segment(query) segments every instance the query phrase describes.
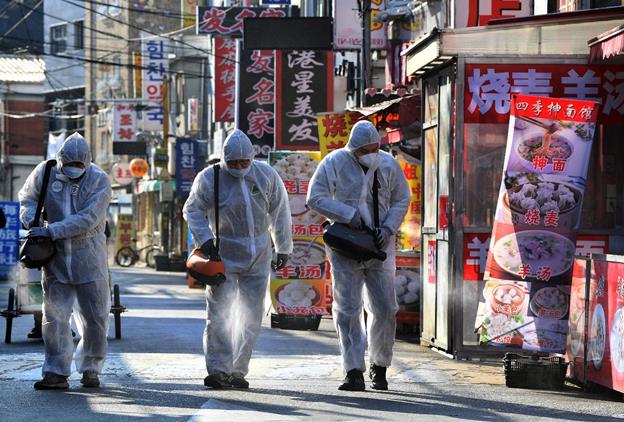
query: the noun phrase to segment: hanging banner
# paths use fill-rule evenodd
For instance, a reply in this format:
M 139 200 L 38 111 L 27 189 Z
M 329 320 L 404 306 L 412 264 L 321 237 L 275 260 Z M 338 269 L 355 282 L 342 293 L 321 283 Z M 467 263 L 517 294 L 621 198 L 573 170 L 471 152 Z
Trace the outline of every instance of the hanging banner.
M 19 231 L 20 227 L 19 212 L 19 202 L 0 202 L 0 207 L 3 211 L 6 219 L 5 227 L 0 229 L 0 275 L 5 276 L 12 272 L 19 261 Z
M 275 120 L 275 107 L 274 56 L 273 51 L 265 50 L 245 50 L 241 48 L 242 43 L 238 42 L 237 51 L 238 57 L 236 87 L 236 120 L 235 125 L 248 136 L 254 146 L 256 157 L 266 158 L 274 146 Z
M 137 122 L 135 107 L 132 103 L 121 102 L 113 104 L 113 119 L 112 136 L 113 142 L 131 142 L 136 140 Z
M 236 40 L 214 37 L 214 46 L 215 55 L 214 64 L 214 120 L 220 122 L 233 122 L 235 113 L 236 81 L 236 61 L 237 57 Z
M 519 17 L 530 16 L 532 12 L 532 0 L 455 0 L 455 28 L 461 28 L 481 26 L 487 25 L 490 20 Z
M 397 236 L 397 251 L 421 251 L 421 203 L 422 181 L 422 167 L 419 161 L 403 153 L 399 153 L 397 160 L 405 175 L 411 192 L 411 197 L 408 210 L 403 222 L 400 227 Z
M 269 163 L 280 175 L 288 193 L 292 220 L 292 229 L 294 249 L 287 266 L 283 269 L 273 273 L 270 287 L 273 306 L 277 313 L 297 315 L 327 315 L 331 300 L 331 285 L 328 280 L 329 276 L 328 265 L 322 238 L 323 229 L 321 225 L 325 218 L 307 207 L 305 203 L 309 182 L 321 158 L 319 152 L 290 152 L 276 151 L 269 154 Z
M 177 138 L 176 143 L 176 167 L 175 171 L 176 183 L 176 195 L 180 197 L 187 197 L 189 194 L 194 180 L 199 170 L 199 161 L 197 157 L 199 156 L 198 144 L 195 139 L 181 138 Z
M 465 65 L 465 93 L 464 97 L 465 123 L 507 123 L 509 119 L 511 93 L 519 93 L 530 95 L 565 98 L 597 102 L 602 104 L 598 117 L 598 123 L 624 125 L 624 65 L 610 65 L 606 66 L 575 64 L 471 64 Z
M 225 36 L 235 38 L 242 38 L 243 34 L 243 21 L 245 18 L 268 17 L 287 17 L 287 10 L 280 8 L 254 7 L 205 7 L 199 6 L 197 9 L 197 34 L 210 34 L 218 36 Z
M 362 31 L 361 20 L 358 10 L 358 0 L 337 0 L 333 2 L 334 8 L 334 50 L 357 50 L 361 48 L 362 36 Z M 387 25 L 383 22 L 375 22 L 374 18 L 379 12 L 379 10 L 385 8 L 385 0 L 371 0 L 371 26 L 370 30 L 371 44 L 371 49 L 385 49 L 387 41 L 386 32 Z
M 548 352 L 560 352 L 564 351 L 572 266 L 594 130 L 599 106 L 593 102 L 513 94 L 503 176 L 484 276 L 487 283 L 484 291 L 485 303 L 480 309 L 477 322 L 481 335 L 480 341 L 492 345 L 515 345 L 524 349 Z
M 135 217 L 132 215 L 119 214 L 117 218 L 116 238 L 115 249 L 117 251 L 123 247 L 127 246 L 132 248 L 132 239 L 134 236 L 134 225 Z
M 150 131 L 162 132 L 164 120 L 163 93 L 164 81 L 168 71 L 168 61 L 165 40 L 165 38 L 153 37 L 144 37 L 141 42 L 142 50 L 142 76 L 141 80 L 142 84 L 142 98 L 148 102 L 148 106 L 143 111 L 143 130 Z
M 333 110 L 333 53 L 310 50 L 275 51 L 275 78 L 276 90 L 275 113 L 275 144 L 277 150 L 311 150 L 318 151 L 320 146 L 316 114 Z
M 330 152 L 343 147 L 347 144 L 352 126 L 363 117 L 359 112 L 351 111 L 336 113 L 321 113 L 317 114 L 317 125 L 320 151 L 323 158 Z

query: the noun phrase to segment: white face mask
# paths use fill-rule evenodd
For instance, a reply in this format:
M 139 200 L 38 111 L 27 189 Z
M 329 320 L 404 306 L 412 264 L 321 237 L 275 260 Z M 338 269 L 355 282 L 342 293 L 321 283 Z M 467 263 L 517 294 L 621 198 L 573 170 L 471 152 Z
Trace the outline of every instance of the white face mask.
M 231 176 L 238 178 L 242 178 L 246 175 L 248 174 L 251 169 L 251 164 L 249 167 L 242 169 L 235 169 L 227 167 L 226 168 L 226 169 Z
M 82 168 L 63 166 L 61 169 L 62 173 L 66 175 L 68 178 L 73 179 L 77 179 L 79 178 L 85 173 L 86 169 Z
M 378 164 L 379 160 L 379 153 L 375 152 L 376 153 L 369 153 L 358 157 L 358 159 L 359 163 L 360 163 L 368 168 L 376 168 Z

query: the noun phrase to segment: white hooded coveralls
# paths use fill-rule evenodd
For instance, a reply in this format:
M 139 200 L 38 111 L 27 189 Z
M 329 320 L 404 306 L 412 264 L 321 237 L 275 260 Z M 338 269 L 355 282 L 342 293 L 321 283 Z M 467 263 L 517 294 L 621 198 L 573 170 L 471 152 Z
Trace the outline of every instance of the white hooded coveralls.
M 333 318 L 339 339 L 345 373 L 354 368 L 365 372 L 364 356 L 367 344 L 367 334 L 365 330 L 362 310 L 363 304 L 368 314 L 369 363 L 384 367 L 390 366 L 396 327 L 395 315 L 398 309 L 394 286 L 395 266 L 395 234 L 400 226 L 408 209 L 411 193 L 402 169 L 390 154 L 380 150 L 377 168 L 371 168 L 365 173 L 353 152 L 362 146 L 379 143 L 380 137 L 374 126 L 369 121 L 360 121 L 352 129 L 348 145 L 327 155 L 321 162 L 311 180 L 307 198 L 307 205 L 332 221 L 346 224 L 350 222 L 357 210 L 372 226 L 373 206 L 372 192 L 374 171 L 377 170 L 379 186 L 378 193 L 380 226 L 389 229 L 393 235 L 384 249 L 388 257 L 384 262 L 374 259 L 358 262 L 326 248 L 331 264 L 333 295 Z M 363 286 L 367 293 L 363 299 Z
M 108 175 L 91 162 L 88 144 L 81 135 L 75 133 L 66 139 L 56 154 L 57 166 L 52 167 L 44 205 L 49 230 L 56 247 L 56 254 L 44 269 L 42 335 L 45 345 L 45 359 L 42 371 L 69 376 L 74 345 L 69 322 L 73 307 L 78 330 L 81 336 L 76 353 L 76 368 L 79 373 L 89 370 L 101 373 L 107 350 L 108 316 L 110 312 L 110 288 L 108 282 L 108 273 L 106 239 L 104 232 L 107 208 L 111 197 L 111 188 Z M 35 168 L 18 194 L 20 203 L 20 218 L 23 225 L 30 228 L 33 222 L 45 170 L 45 161 Z M 76 180 L 70 179 L 60 171 L 65 163 L 82 162 L 86 170 L 83 176 Z
M 219 216 L 220 254 L 226 270 L 226 281 L 218 286 L 206 286 L 207 308 L 207 322 L 204 334 L 204 349 L 208 373 L 244 376 L 248 373 L 248 366 L 252 351 L 261 327 L 264 299 L 269 278 L 272 254 L 271 239 L 277 253 L 286 254 L 292 253 L 291 215 L 286 190 L 277 172 L 265 163 L 254 161 L 253 147 L 248 137 L 240 130 L 236 130 L 225 139 L 219 182 Z M 214 207 L 214 169 L 211 165 L 196 176 L 190 194 L 183 211 L 197 247 L 214 238 L 215 218 Z M 252 159 L 250 171 L 243 177 L 235 177 L 228 173 L 226 161 Z

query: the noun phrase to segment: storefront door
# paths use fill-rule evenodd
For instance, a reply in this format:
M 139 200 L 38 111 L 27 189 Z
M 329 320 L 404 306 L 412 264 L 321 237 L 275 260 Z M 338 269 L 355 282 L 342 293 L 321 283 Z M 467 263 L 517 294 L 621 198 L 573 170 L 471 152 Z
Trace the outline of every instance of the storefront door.
M 424 195 L 423 208 L 422 249 L 424 256 L 422 263 L 422 327 L 421 340 L 444 350 L 451 350 L 450 324 L 451 320 L 451 308 L 449 300 L 451 281 L 449 273 L 452 264 L 450 254 L 448 230 L 449 225 L 450 163 L 450 149 L 452 132 L 453 102 L 453 68 L 424 80 L 423 157 L 423 189 Z

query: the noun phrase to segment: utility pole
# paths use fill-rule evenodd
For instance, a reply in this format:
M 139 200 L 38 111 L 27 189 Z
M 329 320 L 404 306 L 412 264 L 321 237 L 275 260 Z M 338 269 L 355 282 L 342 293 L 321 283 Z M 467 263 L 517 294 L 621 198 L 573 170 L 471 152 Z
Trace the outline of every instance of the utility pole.
M 371 35 L 370 31 L 371 25 L 371 0 L 358 0 L 359 9 L 362 29 L 362 39 L 360 57 L 359 99 L 359 106 L 361 107 L 365 105 L 365 92 L 369 83 L 370 65 L 370 53 Z

